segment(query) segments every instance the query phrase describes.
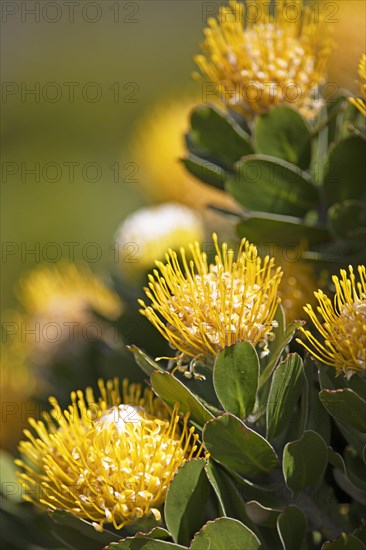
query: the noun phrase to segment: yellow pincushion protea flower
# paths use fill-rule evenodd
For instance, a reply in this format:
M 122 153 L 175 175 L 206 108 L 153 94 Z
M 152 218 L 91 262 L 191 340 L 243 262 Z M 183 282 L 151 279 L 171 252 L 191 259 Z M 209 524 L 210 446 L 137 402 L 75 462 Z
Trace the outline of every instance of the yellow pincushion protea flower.
M 142 390 L 140 385 L 129 385 L 126 379 L 123 383 L 123 399 L 121 399 L 118 379 L 105 382 L 99 381 L 100 397 L 96 400 L 90 387 L 84 394 L 80 391 L 71 393 L 71 405 L 63 412 L 55 398 L 50 398 L 52 409 L 50 414 L 44 413 L 45 422 L 28 419 L 36 435 L 27 430 L 23 432 L 29 441 L 21 441 L 18 447 L 25 459 L 15 461 L 20 470 L 18 475 L 25 493 L 25 499 L 43 508 L 68 510 L 75 516 L 92 521 L 95 528 L 101 531 L 105 523 L 111 523 L 116 530 L 138 519 L 152 515 L 160 521 L 159 507 L 164 501 L 168 485 L 181 464 L 201 452 L 197 445 L 198 435 L 187 425 L 188 415 L 179 427 L 178 404 L 172 412 L 148 389 Z
M 358 270 L 360 281 L 357 281 L 352 267 L 350 266 L 348 276 L 346 270 L 340 270 L 341 277 L 333 276 L 333 282 L 335 286 L 335 293 L 334 302 L 320 290 L 314 293 L 319 303 L 317 310 L 322 319 L 321 321 L 309 303 L 304 309 L 311 319 L 314 325 L 324 340 L 323 344 L 309 330 L 301 329 L 308 341 L 309 344 L 299 341 L 311 354 L 322 362 L 335 368 L 338 374 L 343 372 L 348 377 L 357 372 L 366 372 L 366 273 L 365 266 L 358 266 Z
M 363 54 L 360 60 L 359 65 L 359 69 L 358 71 L 361 82 L 359 82 L 359 90 L 362 97 L 356 98 L 351 97 L 349 100 L 365 117 L 366 115 L 366 54 Z
M 122 304 L 116 293 L 109 289 L 99 277 L 94 274 L 86 265 L 78 267 L 74 264 L 63 261 L 53 266 L 41 266 L 27 273 L 20 279 L 17 290 L 17 296 L 24 310 L 24 314 L 18 314 L 24 318 L 20 324 L 20 334 L 23 344 L 27 346 L 32 357 L 37 362 L 46 362 L 57 357 L 60 352 L 63 356 L 77 354 L 83 345 L 98 340 L 111 341 L 110 327 L 94 314 L 95 313 L 110 320 L 116 319 L 122 313 Z
M 74 264 L 64 261 L 57 265 L 50 267 L 42 266 L 26 274 L 20 281 L 17 294 L 20 301 L 29 315 L 52 315 L 64 312 L 68 314 L 76 310 L 81 311 L 89 308 L 110 319 L 117 318 L 121 311 L 121 304 L 116 294 L 109 289 L 86 265 L 78 267 Z
M 274 260 L 266 256 L 262 262 L 254 245 L 243 239 L 235 259 L 233 250 L 225 243 L 219 248 L 217 235 L 213 233 L 213 241 L 216 252 L 215 263 L 208 265 L 206 253 L 202 251 L 198 242 L 189 246 L 193 260 L 187 261 L 185 248 L 181 248 L 181 266 L 176 252 L 169 250 L 166 256 L 167 263 L 156 262 L 158 269 L 149 278 L 149 288 L 145 288 L 145 292 L 152 304 L 147 306 L 143 300 L 138 300 L 142 307 L 140 311 L 160 332 L 173 348 L 180 351 L 179 364 L 187 357 L 201 359 L 203 363 L 211 363 L 216 355 L 224 348 L 240 341 L 248 341 L 263 348 L 263 356 L 268 352 L 267 344 L 273 337 L 274 317 L 279 300 L 277 292 L 282 273 L 280 268 L 274 269 Z M 191 376 L 195 362 L 191 362 L 192 371 L 186 371 L 186 375 Z
M 248 117 L 267 111 L 274 106 L 284 104 L 293 104 L 305 117 L 312 118 L 321 105 L 318 88 L 324 82 L 327 62 L 331 50 L 329 29 L 318 23 L 313 11 L 308 7 L 304 7 L 302 0 L 279 0 L 274 3 L 275 9 L 274 16 L 271 10 L 271 3 L 266 0 L 259 0 L 245 4 L 234 0 L 229 2 L 229 6 L 220 8 L 218 19 L 210 18 L 204 32 L 205 36 L 202 46 L 203 55 L 198 55 L 194 58 L 202 74 L 195 73 L 194 77 L 202 81 L 206 95 L 215 88 L 223 103 L 227 103 L 228 107 Z

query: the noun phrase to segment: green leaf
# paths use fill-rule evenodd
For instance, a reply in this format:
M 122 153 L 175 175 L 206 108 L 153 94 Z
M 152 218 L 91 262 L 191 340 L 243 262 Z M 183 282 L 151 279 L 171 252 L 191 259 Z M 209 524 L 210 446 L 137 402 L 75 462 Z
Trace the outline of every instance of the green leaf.
M 329 464 L 335 468 L 333 475 L 337 483 L 342 489 L 346 493 L 351 496 L 351 498 L 362 504 L 366 503 L 365 493 L 358 484 L 364 487 L 364 481 L 359 479 L 354 476 L 351 470 L 347 471 L 345 462 L 339 453 L 335 452 L 331 447 L 328 447 L 328 456 Z
M 277 530 L 284 550 L 292 550 L 301 548 L 307 531 L 307 522 L 304 514 L 297 506 L 290 506 L 280 514 L 277 521 Z
M 47 513 L 50 520 L 50 527 L 54 536 L 69 547 L 78 550 L 82 548 L 88 548 L 88 550 L 99 550 L 119 538 L 116 534 L 105 529 L 103 532 L 98 532 L 91 523 L 82 519 L 76 517 L 69 512 L 61 510 L 57 510 Z
M 240 342 L 221 351 L 216 359 L 214 368 L 213 379 L 216 394 L 225 411 L 233 414 L 241 418 L 246 418 L 252 411 L 255 403 L 258 384 L 259 370 L 259 361 L 257 353 L 251 343 L 247 342 Z
M 246 219 L 238 223 L 236 230 L 237 234 L 240 238 L 246 237 L 250 241 L 259 244 L 263 243 L 268 246 L 272 245 L 286 245 L 305 240 L 311 245 L 317 245 L 329 241 L 330 237 L 328 230 L 323 228 L 306 225 L 298 220 L 289 220 L 284 217 L 277 219 L 272 215 L 251 215 Z M 289 236 L 292 238 L 289 244 Z
M 348 388 L 343 389 L 331 390 L 323 390 L 319 393 L 319 397 L 323 405 L 331 416 L 346 426 L 356 429 L 362 433 L 366 433 L 366 402 L 357 394 L 352 390 Z
M 205 469 L 208 479 L 212 486 L 217 497 L 221 511 L 221 515 L 237 519 L 245 524 L 251 529 L 254 527 L 245 510 L 243 495 L 240 494 L 239 490 L 233 483 L 231 478 L 226 474 L 222 468 L 211 459 L 209 459 L 205 465 Z
M 266 212 L 303 218 L 307 212 L 315 207 L 319 200 L 317 188 L 313 184 L 308 174 L 302 171 L 296 166 L 272 157 L 258 154 L 245 157 L 235 165 L 235 175 L 226 182 L 226 188 L 241 205 L 250 210 Z
M 191 130 L 188 137 L 188 147 L 192 153 L 211 161 L 224 167 L 229 168 L 238 160 L 243 156 L 253 152 L 253 148 L 249 141 L 249 137 L 236 122 L 221 112 L 213 106 L 207 105 L 202 105 L 193 110 L 191 117 Z
M 275 344 L 271 352 L 271 357 L 268 363 L 265 368 L 260 375 L 259 387 L 262 387 L 269 378 L 276 365 L 282 354 L 285 349 L 291 341 L 295 333 L 299 327 L 303 326 L 305 322 L 296 320 L 288 324 L 285 330 L 282 335 L 276 335 Z
M 165 372 L 160 365 L 156 362 L 143 351 L 135 345 L 129 345 L 125 347 L 133 353 L 136 362 L 143 372 L 150 377 L 151 374 L 157 370 L 161 372 Z
M 363 399 L 366 401 L 366 380 L 363 376 L 356 373 L 352 375 L 352 376 L 348 381 L 348 386 Z
M 17 470 L 14 463 L 14 459 L 12 455 L 6 451 L 0 448 L 0 466 L 1 476 L 0 491 L 3 498 L 12 502 L 22 502 L 22 490 L 16 475 Z
M 270 483 L 266 482 L 264 486 L 252 482 L 238 475 L 232 469 L 229 473 L 224 467 L 213 460 L 209 458 L 209 462 L 206 468 L 206 472 L 214 488 L 216 494 L 218 494 L 214 484 L 213 476 L 210 475 L 209 466 L 213 466 L 210 470 L 218 473 L 215 477 L 216 481 L 222 479 L 222 485 L 224 493 L 218 498 L 221 506 L 221 499 L 224 503 L 226 498 L 229 498 L 229 502 L 234 501 L 236 513 L 235 514 L 232 509 L 230 513 L 225 514 L 240 520 L 251 528 L 243 518 L 237 515 L 238 512 L 243 513 L 242 503 L 243 504 L 242 498 L 246 501 L 254 500 L 259 502 L 263 506 L 271 508 L 276 508 L 282 505 L 283 495 L 281 491 L 278 492 L 278 485 L 276 482 Z M 231 488 L 233 484 L 235 480 L 235 487 L 232 492 Z M 224 491 L 227 486 L 227 493 Z
M 190 460 L 180 467 L 170 484 L 167 493 L 165 505 L 165 521 L 174 541 L 181 544 L 188 545 L 194 534 L 201 526 L 204 518 L 205 504 L 207 499 L 208 489 L 208 481 L 204 470 L 205 462 L 203 458 Z
M 366 165 L 365 161 L 366 153 L 366 143 L 364 139 L 358 136 L 352 136 L 339 142 L 332 150 L 329 155 L 325 170 L 323 183 L 325 196 L 328 205 L 345 201 L 349 199 L 354 199 L 363 202 L 366 197 L 365 185 L 364 184 L 366 177 Z
M 243 422 L 229 413 L 225 414 L 207 423 L 204 428 L 203 433 L 203 437 L 206 449 L 210 452 L 211 456 L 220 463 L 245 475 L 254 476 L 271 471 L 278 465 L 278 460 L 275 452 L 270 444 L 260 435 L 246 426 Z
M 333 541 L 329 541 L 324 543 L 321 550 L 366 550 L 366 545 L 362 541 L 355 536 L 351 534 L 342 533 L 338 538 Z
M 184 548 L 184 547 L 160 540 L 156 539 L 167 539 L 171 537 L 170 533 L 167 530 L 160 527 L 156 527 L 147 533 L 139 532 L 134 535 L 135 536 L 127 537 L 117 542 L 112 542 L 109 546 L 105 547 L 105 550 L 138 550 L 143 548 L 146 550 L 171 550 Z
M 268 112 L 257 117 L 255 128 L 255 139 L 258 152 L 278 158 L 291 163 L 305 169 L 309 167 L 311 156 L 311 135 L 308 127 L 301 115 L 295 110 L 287 106 L 280 106 L 272 109 Z
M 304 424 L 304 429 L 316 431 L 324 440 L 328 445 L 331 437 L 331 418 L 320 402 L 319 397 L 319 383 L 316 369 L 314 368 L 314 364 L 309 355 L 310 354 L 306 354 L 304 362 L 304 371 L 306 378 L 306 382 L 308 386 L 308 392 L 305 384 L 303 390 L 303 394 L 301 400 L 302 407 L 307 408 L 305 421 Z
M 250 501 L 245 503 L 245 508 L 246 512 L 251 520 L 257 525 L 268 527 L 272 527 L 276 526 L 277 519 L 280 513 L 280 510 L 266 507 L 256 501 Z
M 280 363 L 275 370 L 272 377 L 271 386 L 267 404 L 266 418 L 267 426 L 267 439 L 271 439 L 277 436 L 291 420 L 295 406 L 299 399 L 302 386 L 304 382 L 303 367 L 303 363 L 301 357 L 295 353 L 289 355 L 286 360 Z
M 117 543 L 113 543 L 106 547 L 105 550 L 172 550 L 187 550 L 186 547 L 173 543 L 166 541 L 156 539 L 145 536 L 139 534 L 133 537 L 128 537 L 124 539 Z
M 202 159 L 195 155 L 191 154 L 187 158 L 181 159 L 181 161 L 189 172 L 195 177 L 204 183 L 212 186 L 222 190 L 224 189 L 224 184 L 227 176 L 222 168 L 206 160 Z
M 344 451 L 344 459 L 348 476 L 351 482 L 357 487 L 365 493 L 366 493 L 366 473 L 365 466 L 362 459 L 356 454 L 355 450 L 351 447 L 347 447 Z
M 328 215 L 329 228 L 332 234 L 337 238 L 354 242 L 358 241 L 362 244 L 364 244 L 366 237 L 366 205 L 362 202 L 354 200 L 348 200 L 341 203 L 336 203 L 329 208 Z
M 315 486 L 319 484 L 324 474 L 328 460 L 328 447 L 320 435 L 313 431 L 306 431 L 300 439 L 286 444 L 283 455 L 283 472 L 287 486 L 296 493 L 308 486 Z
M 190 412 L 190 419 L 200 426 L 203 426 L 205 422 L 214 418 L 214 417 L 200 402 L 186 387 L 186 386 L 171 374 L 166 372 L 154 372 L 151 376 L 151 380 L 152 386 L 157 395 L 171 407 L 173 408 L 176 403 L 180 402 L 180 410 L 184 413 Z
M 254 533 L 239 521 L 231 518 L 219 518 L 215 520 L 207 522 L 206 524 L 194 538 L 189 550 L 244 550 L 258 550 L 260 547 L 260 542 Z

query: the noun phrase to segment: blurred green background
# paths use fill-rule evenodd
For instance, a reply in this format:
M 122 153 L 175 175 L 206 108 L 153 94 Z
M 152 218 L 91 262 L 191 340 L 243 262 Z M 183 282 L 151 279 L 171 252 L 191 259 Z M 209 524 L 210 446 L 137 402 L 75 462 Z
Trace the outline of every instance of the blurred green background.
M 69 247 L 73 247 L 75 258 L 89 261 L 95 268 L 112 267 L 114 259 L 112 243 L 115 230 L 125 215 L 146 201 L 139 190 L 137 166 L 127 151 L 133 125 L 152 104 L 198 88 L 190 77 L 194 66 L 192 58 L 198 51 L 207 16 L 216 12 L 221 3 L 196 0 L 130 1 L 115 0 L 55 2 L 45 0 L 41 2 L 9 0 L 2 3 L 2 229 L 2 309 L 14 306 L 12 288 L 20 273 L 40 261 L 52 261 L 61 253 L 70 258 Z M 341 0 L 330 3 L 337 47 L 332 55 L 330 75 L 339 85 L 354 89 L 359 56 L 365 47 L 365 2 L 358 0 Z M 127 183 L 130 174 L 137 182 Z M 26 172 L 36 168 L 36 175 Z
M 197 51 L 202 31 L 202 3 L 192 1 L 155 1 L 123 2 L 104 0 L 100 2 L 76 2 L 73 16 L 67 3 L 40 2 L 39 15 L 26 12 L 35 8 L 35 2 L 7 2 L 7 8 L 3 10 L 2 58 L 3 102 L 2 143 L 2 237 L 3 243 L 2 282 L 2 309 L 14 305 L 12 289 L 19 274 L 39 261 L 51 261 L 62 251 L 67 258 L 70 245 L 75 250 L 75 259 L 89 260 L 95 270 L 113 265 L 112 238 L 121 220 L 144 201 L 136 183 L 127 183 L 129 173 L 134 172 L 133 179 L 138 179 L 137 166 L 126 164 L 134 162 L 127 150 L 131 130 L 146 108 L 160 97 L 171 97 L 185 89 L 196 89 L 190 75 L 194 66 L 192 57 Z M 36 168 L 36 175 L 26 172 Z M 35 94 L 25 92 L 31 89 L 37 90 Z

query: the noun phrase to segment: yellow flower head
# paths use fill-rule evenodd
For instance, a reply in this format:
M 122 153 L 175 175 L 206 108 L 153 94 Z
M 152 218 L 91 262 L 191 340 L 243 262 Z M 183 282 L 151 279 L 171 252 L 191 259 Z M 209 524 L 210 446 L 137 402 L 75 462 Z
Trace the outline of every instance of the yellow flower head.
M 62 411 L 55 398 L 50 398 L 52 409 L 50 414 L 44 413 L 45 422 L 28 419 L 36 435 L 28 430 L 23 431 L 28 440 L 20 442 L 19 449 L 25 458 L 15 462 L 21 469 L 19 476 L 27 500 L 47 509 L 64 509 L 81 518 L 91 520 L 97 530 L 101 530 L 105 523 L 111 523 L 117 529 L 140 518 L 152 515 L 160 521 L 159 507 L 164 501 L 168 485 L 180 465 L 201 452 L 196 444 L 198 437 L 193 428 L 187 426 L 188 416 L 184 417 L 182 429 L 179 425 L 178 404 L 172 412 L 148 389 L 142 390 L 140 385 L 129 385 L 126 379 L 123 383 L 123 401 L 120 394 L 119 383 L 116 379 L 105 382 L 99 381 L 100 397 L 96 400 L 90 387 L 84 394 L 80 391 L 71 393 L 71 403 L 67 410 Z
M 195 60 L 201 72 L 193 74 L 206 86 L 206 95 L 214 89 L 229 108 L 249 117 L 267 111 L 273 106 L 291 103 L 300 110 L 304 116 L 311 118 L 320 106 L 318 87 L 324 82 L 327 62 L 331 50 L 328 30 L 317 22 L 317 18 L 310 7 L 303 7 L 303 0 L 276 0 L 274 15 L 268 0 L 260 0 L 246 4 L 232 0 L 227 7 L 220 7 L 218 19 L 210 18 L 204 32 L 205 36 L 202 46 L 203 55 L 196 56 Z
M 349 376 L 356 372 L 366 372 L 366 273 L 365 266 L 358 266 L 360 281 L 356 281 L 356 277 L 350 265 L 348 277 L 346 270 L 340 270 L 341 277 L 333 276 L 333 280 L 335 287 L 335 293 L 334 302 L 320 290 L 314 293 L 319 303 L 317 310 L 322 320 L 318 318 L 317 314 L 309 304 L 304 309 L 310 317 L 315 327 L 325 341 L 321 343 L 309 330 L 301 329 L 310 344 L 300 342 L 310 353 L 322 362 L 334 367 L 339 375 L 342 372 Z
M 266 355 L 268 342 L 273 336 L 272 330 L 275 325 L 274 317 L 278 303 L 277 291 L 282 273 L 280 268 L 274 269 L 274 260 L 267 256 L 262 263 L 255 246 L 242 239 L 236 259 L 233 251 L 224 242 L 220 249 L 216 233 L 213 238 L 216 255 L 214 264 L 208 265 L 206 253 L 202 251 L 198 242 L 189 247 L 193 259 L 187 262 L 185 249 L 181 248 L 181 267 L 177 254 L 171 250 L 166 254 L 167 263 L 156 262 L 158 269 L 149 278 L 149 288 L 145 288 L 145 292 L 152 304 L 148 306 L 140 299 L 141 311 L 171 344 L 172 348 L 181 351 L 181 360 L 186 356 L 193 358 L 202 357 L 203 362 L 210 363 L 220 350 L 239 341 L 249 341 L 254 345 L 260 345 Z
M 85 266 L 79 268 L 74 264 L 65 262 L 51 267 L 42 266 L 26 274 L 19 283 L 18 296 L 21 303 L 28 313 L 32 315 L 56 315 L 64 313 L 69 314 L 74 311 L 84 311 L 88 309 L 92 309 L 104 316 L 111 319 L 117 318 L 121 311 L 121 305 L 116 294 L 106 287 L 104 283 Z
M 358 73 L 361 80 L 359 83 L 359 89 L 361 97 L 357 98 L 350 97 L 349 100 L 366 118 L 366 54 L 363 54 L 360 60 L 359 64 Z
M 126 218 L 120 227 L 116 235 L 121 271 L 128 278 L 135 280 L 144 275 L 154 266 L 155 260 L 164 258 L 167 248 L 178 249 L 196 240 L 202 240 L 204 235 L 203 221 L 198 212 L 178 203 L 166 203 L 158 206 L 141 208 Z
M 20 335 L 25 334 L 24 340 L 36 360 L 43 361 L 60 353 L 74 353 L 81 344 L 98 340 L 111 338 L 107 334 L 109 329 L 104 322 L 95 316 L 94 311 L 101 316 L 112 320 L 116 319 L 122 311 L 122 305 L 117 295 L 112 291 L 86 266 L 80 267 L 66 261 L 51 267 L 41 266 L 24 275 L 18 284 L 17 295 L 19 300 L 25 311 L 21 325 Z

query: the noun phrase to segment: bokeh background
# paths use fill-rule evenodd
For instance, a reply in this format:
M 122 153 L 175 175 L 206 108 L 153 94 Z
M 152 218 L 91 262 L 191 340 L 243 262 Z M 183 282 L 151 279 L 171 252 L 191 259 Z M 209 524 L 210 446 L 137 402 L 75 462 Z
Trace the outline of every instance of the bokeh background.
M 183 90 L 196 89 L 190 75 L 193 68 L 192 56 L 196 52 L 202 29 L 202 2 L 165 1 L 115 2 L 104 0 L 100 2 L 76 2 L 72 23 L 69 8 L 61 1 L 57 10 L 54 2 L 8 2 L 7 12 L 3 9 L 2 62 L 3 96 L 2 138 L 3 142 L 2 221 L 3 251 L 2 276 L 2 309 L 14 306 L 13 285 L 20 273 L 40 261 L 51 262 L 61 252 L 69 258 L 70 242 L 74 243 L 75 260 L 89 261 L 95 269 L 111 267 L 114 261 L 112 242 L 115 231 L 126 214 L 148 201 L 139 190 L 139 166 L 129 151 L 129 139 L 135 123 L 160 98 L 172 98 Z M 30 10 L 40 4 L 39 23 Z M 26 171 L 36 169 L 35 175 Z M 35 94 L 26 92 L 35 89 Z
M 61 253 L 69 258 L 71 245 L 76 260 L 87 260 L 97 269 L 114 267 L 113 236 L 123 217 L 148 200 L 141 190 L 141 159 L 134 159 L 129 146 L 135 124 L 145 116 L 156 102 L 163 103 L 192 91 L 200 92 L 190 76 L 194 67 L 192 57 L 198 51 L 207 15 L 215 13 L 221 3 L 192 0 L 158 0 L 130 1 L 112 0 L 65 2 L 6 1 L 2 3 L 2 232 L 3 246 L 1 298 L 3 310 L 14 306 L 13 286 L 20 274 L 40 261 L 53 262 Z M 354 89 L 359 55 L 365 48 L 365 2 L 361 0 L 328 1 L 329 18 L 334 18 L 336 49 L 331 62 L 330 77 L 337 85 Z

